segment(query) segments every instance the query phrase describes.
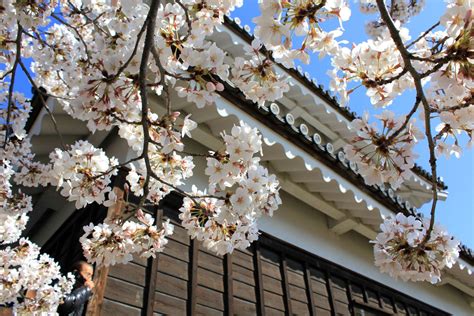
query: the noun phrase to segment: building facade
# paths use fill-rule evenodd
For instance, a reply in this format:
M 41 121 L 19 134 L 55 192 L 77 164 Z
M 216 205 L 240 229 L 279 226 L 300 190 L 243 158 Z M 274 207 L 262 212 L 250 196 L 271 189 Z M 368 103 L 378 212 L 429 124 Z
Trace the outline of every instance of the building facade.
M 375 238 L 383 218 L 401 212 L 415 215 L 416 209 L 431 199 L 429 175 L 416 167 L 412 176 L 397 192 L 379 186 L 367 186 L 357 172 L 356 166 L 347 162 L 341 150 L 351 135 L 349 123 L 356 116 L 340 106 L 332 97 L 300 70 L 277 66 L 277 71 L 288 76 L 291 88 L 280 101 L 260 107 L 247 100 L 229 85 L 215 104 L 199 109 L 176 95 L 172 95 L 173 110 L 189 113 L 199 126 L 193 133 L 193 139 L 186 144 L 187 150 L 197 152 L 220 149 L 222 145 L 218 135 L 223 130 L 228 130 L 241 120 L 260 130 L 264 141 L 262 162 L 280 178 L 282 205 L 274 216 L 260 219 L 261 238 L 248 249 L 224 256 L 217 256 L 203 248 L 199 242 L 190 239 L 179 223 L 178 214 L 181 198 L 177 193 L 169 195 L 159 207 L 149 210 L 161 219 L 169 218 L 176 226 L 164 253 L 147 260 L 137 258 L 130 264 L 112 266 L 107 274 L 104 297 L 98 309 L 102 315 L 388 315 L 474 315 L 474 258 L 468 249 L 463 249 L 457 264 L 444 272 L 441 284 L 405 283 L 380 273 L 373 263 L 373 250 L 369 240 Z M 107 209 L 92 205 L 78 211 L 52 188 L 28 192 L 34 196 L 35 209 L 27 233 L 66 269 L 82 255 L 78 241 L 82 227 L 90 222 L 101 222 L 107 215 Z M 122 161 L 129 159 L 133 153 L 114 130 L 91 134 L 85 125 L 68 117 L 51 98 L 49 104 L 55 115 L 66 143 L 83 138 Z M 32 136 L 33 150 L 41 161 L 58 144 L 53 126 L 41 106 L 35 106 L 28 127 Z M 228 52 L 230 58 L 243 55 L 243 48 L 251 42 L 251 35 L 232 20 L 227 19 L 226 24 L 211 37 L 217 45 Z M 195 175 L 187 185 L 206 186 L 203 161 L 196 160 Z M 165 113 L 158 96 L 150 95 L 155 113 Z M 446 198 L 445 186 L 441 183 L 440 197 Z M 119 174 L 114 185 L 120 187 L 122 182 Z

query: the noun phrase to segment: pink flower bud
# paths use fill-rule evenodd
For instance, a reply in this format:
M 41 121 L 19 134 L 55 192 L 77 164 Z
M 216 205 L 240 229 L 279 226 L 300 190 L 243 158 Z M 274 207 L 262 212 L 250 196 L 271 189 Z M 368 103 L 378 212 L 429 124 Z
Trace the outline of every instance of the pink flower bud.
M 221 83 L 217 83 L 216 86 L 216 90 L 220 92 L 224 90 L 224 85 Z
M 206 89 L 210 92 L 214 92 L 216 89 L 216 85 L 215 87 L 214 83 L 210 82 L 207 82 L 206 87 Z

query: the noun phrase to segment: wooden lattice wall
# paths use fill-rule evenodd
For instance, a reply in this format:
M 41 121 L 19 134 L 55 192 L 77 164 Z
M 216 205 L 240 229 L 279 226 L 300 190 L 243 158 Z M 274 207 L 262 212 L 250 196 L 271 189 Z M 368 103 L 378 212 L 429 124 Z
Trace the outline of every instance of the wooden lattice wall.
M 385 286 L 268 235 L 263 233 L 259 240 L 249 249 L 235 252 L 227 256 L 217 256 L 204 249 L 198 242 L 190 240 L 185 231 L 177 221 L 177 203 L 171 199 L 169 203 L 164 203 L 160 211 L 163 218 L 170 218 L 176 226 L 164 253 L 159 254 L 156 259 L 139 259 L 127 265 L 118 265 L 111 268 L 108 277 L 103 306 L 102 315 L 267 315 L 449 315 L 441 311 Z

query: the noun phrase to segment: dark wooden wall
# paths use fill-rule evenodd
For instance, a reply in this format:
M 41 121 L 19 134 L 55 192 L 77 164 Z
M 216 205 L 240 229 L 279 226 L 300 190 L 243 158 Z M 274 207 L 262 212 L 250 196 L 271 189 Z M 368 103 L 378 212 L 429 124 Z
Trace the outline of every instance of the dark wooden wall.
M 203 248 L 199 242 L 190 240 L 185 230 L 178 224 L 176 208 L 171 205 L 164 205 L 164 218 L 170 218 L 175 226 L 175 232 L 171 237 L 164 253 L 160 253 L 156 259 L 143 260 L 139 259 L 127 265 L 117 265 L 111 268 L 107 283 L 102 315 L 276 315 L 360 315 L 358 311 L 363 310 L 369 315 L 449 315 L 443 312 L 365 277 L 263 233 L 258 242 L 254 243 L 251 248 L 243 251 L 238 250 L 227 256 L 217 256 Z

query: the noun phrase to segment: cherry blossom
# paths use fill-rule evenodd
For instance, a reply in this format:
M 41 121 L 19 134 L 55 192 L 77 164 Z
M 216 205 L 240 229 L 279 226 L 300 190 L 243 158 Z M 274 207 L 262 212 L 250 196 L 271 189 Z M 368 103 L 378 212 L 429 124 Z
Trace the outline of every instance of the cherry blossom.
M 71 291 L 74 283 L 74 278 L 71 273 L 66 276 L 61 275 L 59 265 L 51 258 L 45 254 L 40 254 L 39 246 L 35 245 L 31 241 L 21 238 L 16 247 L 12 247 L 8 246 L 0 251 L 0 304 L 9 306 L 12 305 L 14 314 L 35 314 L 48 313 L 56 310 L 62 299 L 67 293 Z M 27 297 L 24 296 L 27 290 L 35 294 Z
M 173 234 L 173 225 L 169 221 L 163 222 L 161 229 L 154 225 L 154 220 L 152 216 L 139 211 L 137 216 L 138 222 L 130 221 L 122 221 L 118 220 L 114 222 L 100 224 L 96 225 L 90 224 L 84 227 L 85 234 L 80 239 L 85 255 L 89 262 L 98 264 L 100 266 L 107 266 L 114 265 L 118 263 L 126 263 L 134 259 L 132 254 L 137 253 L 146 258 L 151 256 L 155 257 L 157 252 L 162 252 L 167 242 L 166 236 Z
M 105 193 L 110 191 L 111 176 L 115 175 L 117 170 L 112 167 L 118 164 L 115 158 L 108 158 L 105 154 L 103 150 L 95 148 L 89 143 L 85 141 L 78 141 L 67 151 L 63 151 L 58 149 L 50 155 L 52 163 L 52 172 L 55 183 L 61 190 L 61 194 L 66 197 L 71 201 L 75 201 L 76 208 L 81 208 L 93 202 L 102 203 L 105 199 Z
M 444 267 L 451 267 L 456 261 L 459 251 L 459 242 L 449 235 L 439 226 L 435 225 L 431 233 L 429 240 L 424 244 L 422 242 L 426 234 L 426 230 L 429 225 L 429 219 L 420 220 L 412 216 L 406 216 L 399 212 L 395 217 L 385 219 L 384 223 L 380 225 L 381 231 L 373 242 L 374 246 L 375 264 L 380 267 L 381 271 L 389 274 L 395 278 L 400 278 L 405 281 L 409 280 L 414 281 L 428 281 L 432 283 L 436 283 L 440 281 L 441 271 Z
M 260 52 L 262 45 L 258 40 L 253 40 L 251 48 L 247 49 L 246 55 L 250 57 L 250 59 L 245 59 L 241 57 L 236 57 L 234 66 L 232 69 L 232 82 L 244 93 L 247 98 L 260 105 L 263 105 L 265 101 L 273 101 L 282 97 L 284 93 L 289 90 L 288 84 L 277 74 L 273 68 L 273 62 L 269 59 L 262 56 Z
M 342 21 L 346 21 L 349 19 L 351 12 L 345 0 L 328 0 L 324 1 L 304 0 L 291 1 L 271 0 L 263 0 L 259 2 L 261 15 L 252 20 L 256 24 L 255 33 L 256 37 L 259 38 L 268 49 L 278 52 L 274 57 L 279 61 L 284 63 L 286 66 L 293 67 L 293 59 L 299 59 L 307 63 L 309 62 L 309 57 L 306 51 L 320 52 L 322 57 L 327 53 L 333 53 L 337 50 L 338 44 L 333 38 L 340 35 L 340 29 L 328 32 L 323 31 L 322 24 L 326 19 L 335 18 L 339 20 L 341 30 L 342 28 Z M 295 37 L 303 37 L 301 47 L 294 47 L 293 43 Z
M 261 152 L 262 140 L 256 129 L 240 121 L 240 125 L 232 127 L 230 134 L 222 134 L 226 147 L 225 151 L 215 153 L 208 158 L 205 172 L 209 177 L 209 192 L 216 196 L 200 198 L 198 196 L 207 196 L 206 192 L 200 192 L 195 187 L 193 193 L 194 197 L 185 197 L 180 216 L 183 226 L 187 229 L 191 237 L 203 241 L 205 246 L 219 254 L 231 253 L 235 249 L 246 249 L 258 236 L 257 219 L 263 215 L 271 216 L 281 202 L 278 192 L 279 184 L 275 176 L 269 174 L 267 169 L 259 164 L 259 158 L 253 155 Z
M 402 118 L 396 118 L 394 113 L 386 110 L 381 115 L 375 116 L 382 122 L 383 128 L 383 134 L 378 133 L 376 124 L 369 124 L 367 113 L 363 118 L 354 120 L 351 125 L 358 133 L 345 148 L 347 158 L 357 164 L 360 173 L 364 178 L 366 183 L 369 185 L 389 183 L 395 189 L 399 187 L 404 179 L 409 178 L 416 154 L 413 152 L 413 148 L 417 141 L 425 136 L 417 128 L 413 120 L 406 127 Z

